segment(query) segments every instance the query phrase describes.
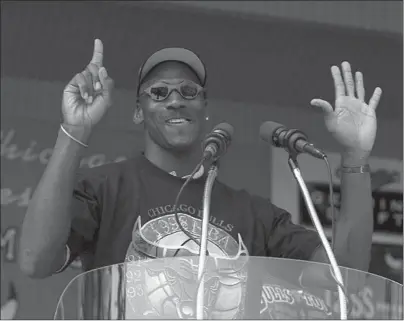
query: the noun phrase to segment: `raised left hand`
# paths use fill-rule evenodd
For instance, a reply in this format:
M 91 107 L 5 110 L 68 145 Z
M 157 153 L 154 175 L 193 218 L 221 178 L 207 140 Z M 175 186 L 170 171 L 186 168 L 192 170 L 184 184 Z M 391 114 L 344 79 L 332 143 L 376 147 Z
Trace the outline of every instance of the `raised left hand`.
M 352 75 L 350 63 L 346 62 L 342 62 L 342 68 L 344 80 L 342 78 L 340 70 L 337 66 L 332 66 L 331 71 L 334 82 L 335 90 L 335 108 L 328 102 L 321 99 L 312 99 L 311 106 L 320 107 L 324 112 L 326 127 L 343 147 L 345 152 L 361 155 L 361 157 L 368 157 L 373 147 L 376 135 L 377 127 L 377 123 L 375 111 L 380 100 L 382 92 L 381 88 L 377 87 L 367 105 L 365 102 L 365 93 L 362 72 L 355 72 L 355 83 Z

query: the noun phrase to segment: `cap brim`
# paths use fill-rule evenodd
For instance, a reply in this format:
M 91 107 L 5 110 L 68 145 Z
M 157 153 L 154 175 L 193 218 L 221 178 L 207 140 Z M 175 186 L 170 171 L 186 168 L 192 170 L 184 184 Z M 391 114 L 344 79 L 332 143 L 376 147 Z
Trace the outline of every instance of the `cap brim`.
M 156 52 L 147 59 L 141 68 L 139 72 L 139 85 L 143 79 L 154 67 L 163 62 L 168 61 L 178 61 L 187 64 L 191 68 L 192 68 L 200 80 L 202 85 L 204 86 L 206 82 L 206 69 L 204 64 L 200 58 L 195 53 L 190 50 L 183 48 L 165 48 Z

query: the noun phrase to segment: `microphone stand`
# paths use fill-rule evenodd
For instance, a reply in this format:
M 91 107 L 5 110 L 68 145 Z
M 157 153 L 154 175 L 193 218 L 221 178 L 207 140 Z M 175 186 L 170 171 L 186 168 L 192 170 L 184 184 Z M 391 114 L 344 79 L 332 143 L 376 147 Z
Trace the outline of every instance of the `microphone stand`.
M 204 317 L 204 272 L 205 268 L 206 258 L 208 239 L 207 237 L 208 233 L 209 220 L 210 212 L 211 194 L 214 182 L 218 174 L 218 164 L 216 160 L 210 167 L 205 185 L 203 197 L 203 207 L 202 230 L 201 237 L 200 244 L 201 242 L 200 250 L 198 270 L 198 288 L 196 308 L 196 315 L 198 320 L 202 320 Z
M 289 166 L 299 186 L 301 191 L 311 218 L 314 225 L 319 235 L 329 260 L 331 265 L 332 271 L 336 280 L 338 284 L 338 289 L 340 309 L 340 320 L 347 320 L 347 304 L 345 294 L 343 288 L 344 285 L 341 272 L 339 268 L 333 252 L 322 227 L 317 214 L 308 190 L 303 178 L 296 158 L 297 154 L 290 154 L 288 161 Z

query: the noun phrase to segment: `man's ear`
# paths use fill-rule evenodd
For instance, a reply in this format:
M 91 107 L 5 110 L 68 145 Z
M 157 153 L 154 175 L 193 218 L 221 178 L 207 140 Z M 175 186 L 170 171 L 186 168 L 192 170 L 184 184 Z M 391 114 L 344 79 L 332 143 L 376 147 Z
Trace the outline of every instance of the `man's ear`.
M 133 122 L 137 125 L 139 125 L 143 123 L 144 119 L 143 111 L 141 107 L 140 106 L 139 100 L 136 101 L 135 113 L 134 111 Z

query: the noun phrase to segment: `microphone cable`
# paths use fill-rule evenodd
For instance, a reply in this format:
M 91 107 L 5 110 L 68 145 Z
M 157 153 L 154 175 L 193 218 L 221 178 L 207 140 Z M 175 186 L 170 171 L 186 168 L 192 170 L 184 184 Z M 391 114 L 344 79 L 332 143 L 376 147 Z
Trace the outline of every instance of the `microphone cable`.
M 332 232 L 332 237 L 331 241 L 332 245 L 332 249 L 334 252 L 335 248 L 335 237 L 336 219 L 335 215 L 334 198 L 334 191 L 332 171 L 327 157 L 324 157 L 323 159 L 327 167 L 329 179 L 328 181 L 329 193 L 329 204 L 331 208 L 331 212 Z
M 335 249 L 336 219 L 335 215 L 334 196 L 334 188 L 332 171 L 327 157 L 324 157 L 323 159 L 326 165 L 328 173 L 329 179 L 328 178 L 329 186 L 329 202 L 331 209 L 332 232 L 332 237 L 331 244 L 332 249 L 333 253 Z M 332 276 L 334 280 L 341 289 L 345 297 L 346 302 L 349 307 L 348 311 L 347 316 L 351 314 L 353 306 L 350 303 L 349 298 L 346 287 L 345 287 L 338 281 L 332 268 L 332 266 L 330 266 L 330 271 Z
M 174 214 L 176 222 L 181 230 L 186 236 L 193 241 L 201 248 L 201 244 L 190 232 L 185 229 L 179 219 L 178 211 L 178 207 L 179 199 L 185 188 L 193 178 L 193 177 L 198 170 L 199 170 L 206 158 L 204 156 L 192 172 L 185 181 L 181 187 L 179 191 L 175 200 L 174 207 Z M 181 249 L 177 249 L 177 250 L 174 255 L 175 256 L 178 252 Z M 209 252 L 208 249 L 206 255 L 209 256 Z

